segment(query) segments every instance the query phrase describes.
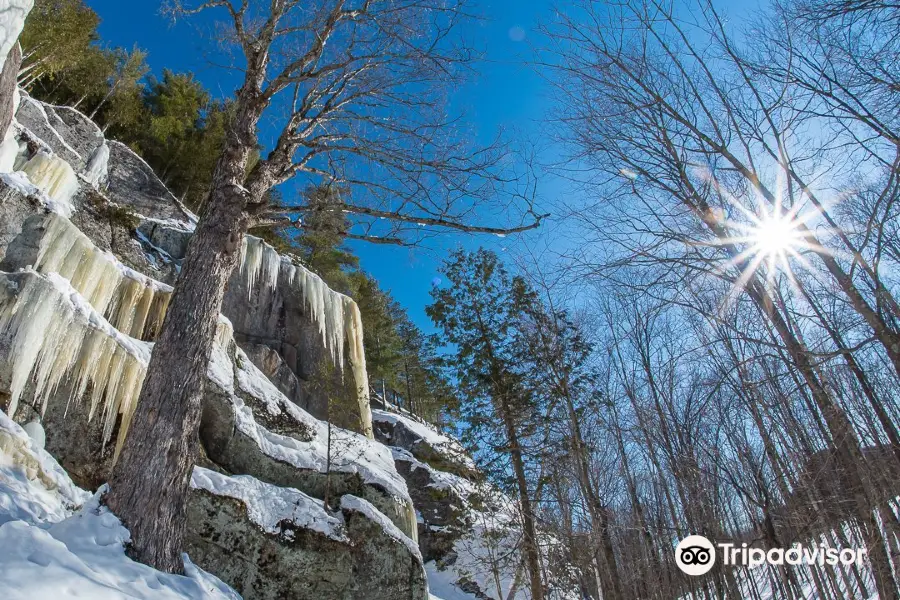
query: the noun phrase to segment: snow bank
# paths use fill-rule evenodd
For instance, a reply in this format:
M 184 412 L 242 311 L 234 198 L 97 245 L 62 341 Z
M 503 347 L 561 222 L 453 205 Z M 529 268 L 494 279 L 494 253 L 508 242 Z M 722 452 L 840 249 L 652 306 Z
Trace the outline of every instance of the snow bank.
M 31 523 L 60 521 L 70 515 L 72 510 L 82 505 L 90 499 L 90 495 L 73 484 L 66 473 L 50 455 L 45 451 L 17 424 L 0 411 L 0 524 L 15 520 L 24 520 Z
M 78 513 L 57 523 L 36 525 L 23 521 L 11 521 L 0 527 L 0 576 L 0 589 L 4 590 L 4 600 L 55 600 L 72 597 L 90 598 L 94 600 L 120 600 L 125 597 L 144 600 L 209 600 L 218 599 L 239 600 L 239 596 L 222 582 L 192 565 L 185 555 L 187 577 L 162 573 L 126 557 L 124 546 L 131 536 L 115 516 L 104 507 L 99 507 L 99 493 Z
M 195 467 L 192 473 L 191 488 L 205 490 L 217 496 L 224 496 L 239 500 L 246 506 L 249 519 L 268 533 L 292 537 L 292 530 L 284 528 L 284 522 L 322 533 L 333 540 L 346 541 L 343 521 L 327 512 L 322 501 L 313 498 L 293 488 L 284 488 L 265 483 L 247 475 L 228 476 L 200 467 Z
M 240 600 L 238 595 L 216 578 L 195 567 L 184 555 L 187 577 L 164 574 L 125 556 L 124 545 L 130 538 L 129 533 L 112 513 L 99 506 L 99 494 L 93 497 L 73 484 L 66 473 L 50 455 L 32 443 L 25 431 L 4 414 L 0 413 L 0 561 L 0 588 L 4 600 L 56 600 L 72 597 L 90 598 L 95 600 L 131 598 L 149 600 Z

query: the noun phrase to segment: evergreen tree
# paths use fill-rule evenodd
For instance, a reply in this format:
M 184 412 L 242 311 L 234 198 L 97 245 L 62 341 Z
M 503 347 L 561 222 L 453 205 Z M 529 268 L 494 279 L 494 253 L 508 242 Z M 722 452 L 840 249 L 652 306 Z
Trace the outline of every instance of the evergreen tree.
M 97 14 L 80 0 L 36 0 L 33 8 L 30 12 L 19 40 L 23 50 L 23 59 L 19 75 L 19 83 L 27 88 L 42 78 L 51 77 L 77 64 L 82 63 L 91 52 L 92 44 L 99 39 L 97 30 L 100 20 Z
M 508 459 L 512 472 L 512 485 L 519 500 L 523 526 L 523 553 L 530 582 L 531 598 L 541 600 L 544 596 L 531 486 L 527 470 L 528 458 L 525 443 L 539 418 L 538 399 L 521 368 L 520 346 L 525 313 L 535 301 L 535 295 L 523 279 L 508 272 L 494 253 L 481 249 L 473 253 L 461 250 L 454 252 L 441 269 L 450 286 L 432 289 L 433 303 L 425 310 L 442 332 L 442 342 L 456 347 L 448 362 L 454 367 L 461 403 L 461 417 L 468 427 L 467 437 L 477 436 L 480 448 L 487 449 L 498 458 Z M 494 460 L 493 475 L 504 481 L 508 478 L 497 468 L 502 462 Z

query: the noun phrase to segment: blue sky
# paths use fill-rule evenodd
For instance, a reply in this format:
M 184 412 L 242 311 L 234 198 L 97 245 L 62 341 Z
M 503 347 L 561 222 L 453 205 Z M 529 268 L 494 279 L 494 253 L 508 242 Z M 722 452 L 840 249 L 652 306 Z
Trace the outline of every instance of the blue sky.
M 480 0 L 477 7 L 486 20 L 471 26 L 466 35 L 485 50 L 486 61 L 479 66 L 480 76 L 460 94 L 468 111 L 467 116 L 482 138 L 490 140 L 499 128 L 510 129 L 527 138 L 541 137 L 542 129 L 541 121 L 550 106 L 548 85 L 526 62 L 531 53 L 530 44 L 536 41 L 536 27 L 551 18 L 551 0 Z M 160 0 L 86 0 L 102 19 L 100 30 L 103 41 L 118 46 L 131 47 L 136 45 L 149 53 L 148 62 L 155 73 L 165 68 L 181 71 L 192 71 L 215 95 L 229 95 L 235 82 L 220 69 L 206 62 L 201 44 L 188 24 L 173 24 L 159 13 Z M 468 236 L 462 237 L 449 234 L 421 249 L 408 249 L 359 243 L 353 245 L 366 269 L 407 308 L 414 321 L 427 331 L 433 330 L 424 310 L 441 259 L 449 248 L 461 243 L 472 248 L 482 243 L 501 252 L 516 241 L 494 237 Z M 556 181 L 546 175 L 538 188 L 547 211 L 563 188 Z

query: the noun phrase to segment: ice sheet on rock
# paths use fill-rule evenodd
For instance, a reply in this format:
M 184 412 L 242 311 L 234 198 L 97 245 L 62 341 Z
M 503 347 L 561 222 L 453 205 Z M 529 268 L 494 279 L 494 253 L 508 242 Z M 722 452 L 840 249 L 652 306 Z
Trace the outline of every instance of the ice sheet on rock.
M 55 204 L 55 211 L 65 216 L 70 216 L 74 211 L 72 201 L 79 188 L 79 180 L 71 166 L 61 158 L 43 151 L 39 151 L 23 166 L 22 170 L 33 184 L 44 192 Z
M 228 319 L 220 315 L 216 333 L 216 337 L 207 371 L 208 378 L 214 382 L 225 391 L 234 394 L 234 364 L 228 353 L 228 349 L 233 336 L 233 326 Z
M 59 522 L 40 527 L 24 521 L 12 521 L 0 526 L 0 584 L 4 600 L 58 599 L 80 597 L 95 600 L 120 600 L 125 597 L 140 600 L 239 600 L 239 596 L 215 577 L 199 570 L 185 558 L 186 576 L 173 575 L 160 572 L 126 557 L 124 544 L 131 538 L 116 516 L 100 505 L 98 494 L 88 502 L 80 512 Z
M 391 522 L 388 518 L 369 502 L 361 498 L 349 494 L 341 497 L 341 508 L 350 511 L 355 511 L 364 515 L 370 520 L 379 524 L 388 535 L 404 544 L 413 556 L 417 557 L 421 562 L 422 558 L 418 545 Z
M 90 494 L 74 485 L 68 475 L 51 455 L 37 445 L 24 430 L 4 413 L 0 412 L 0 524 L 13 520 L 24 520 L 30 523 L 53 522 L 59 521 L 69 516 L 71 512 L 89 500 Z
M 108 181 L 108 165 L 110 154 L 109 146 L 105 142 L 94 151 L 87 164 L 83 177 L 94 187 L 98 188 Z
M 90 419 L 102 408 L 104 442 L 108 441 L 120 415 L 121 421 L 116 449 L 117 453 L 127 431 L 143 382 L 150 353 L 149 345 L 124 335 L 103 318 L 67 281 L 57 274 L 40 275 L 30 270 L 13 275 L 3 275 L 6 284 L 15 287 L 0 294 L 0 337 L 5 339 L 9 349 L 6 359 L 12 364 L 8 410 L 14 416 L 21 395 L 29 382 L 34 381 L 34 405 L 43 411 L 51 394 L 55 392 L 64 378 L 70 377 L 69 402 L 82 399 L 90 386 Z
M 24 26 L 25 20 L 33 5 L 33 0 L 4 0 L 2 9 L 0 9 L 0 70 L 2 70 L 6 59 L 14 44 L 16 44 Z
M 296 489 L 280 487 L 262 482 L 248 475 L 227 476 L 201 467 L 195 467 L 192 473 L 191 488 L 205 490 L 217 496 L 223 496 L 240 500 L 246 507 L 249 519 L 270 534 L 291 536 L 290 529 L 286 529 L 283 524 L 289 523 L 302 528 L 319 532 L 334 540 L 346 541 L 343 521 L 327 512 L 322 501 L 311 497 Z
M 295 288 L 302 297 L 313 322 L 317 325 L 324 344 L 336 366 L 342 369 L 349 365 L 357 389 L 360 418 L 364 432 L 368 437 L 372 437 L 368 379 L 365 360 L 362 319 L 357 305 L 351 298 L 333 290 L 317 275 L 286 257 L 280 256 L 274 248 L 258 238 L 246 235 L 240 258 L 240 273 L 244 278 L 248 293 L 252 297 L 254 288 L 258 285 L 269 291 L 282 284 Z M 349 356 L 345 356 L 345 343 L 349 349 Z
M 113 254 L 101 250 L 66 218 L 59 215 L 48 215 L 47 229 L 41 239 L 41 246 L 34 269 L 41 272 L 57 273 L 71 282 L 72 286 L 101 314 L 105 316 L 116 328 L 132 337 L 143 339 L 152 338 L 161 328 L 172 292 L 171 287 L 144 275 L 122 264 Z

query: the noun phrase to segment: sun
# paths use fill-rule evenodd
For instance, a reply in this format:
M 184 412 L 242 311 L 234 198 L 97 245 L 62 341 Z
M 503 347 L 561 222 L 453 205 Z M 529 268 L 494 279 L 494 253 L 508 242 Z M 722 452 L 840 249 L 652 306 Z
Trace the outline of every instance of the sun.
M 773 213 L 760 219 L 750 227 L 748 233 L 754 248 L 754 254 L 770 260 L 785 257 L 796 252 L 802 245 L 803 240 L 800 234 L 801 222 L 794 218 L 790 213 L 780 214 Z

